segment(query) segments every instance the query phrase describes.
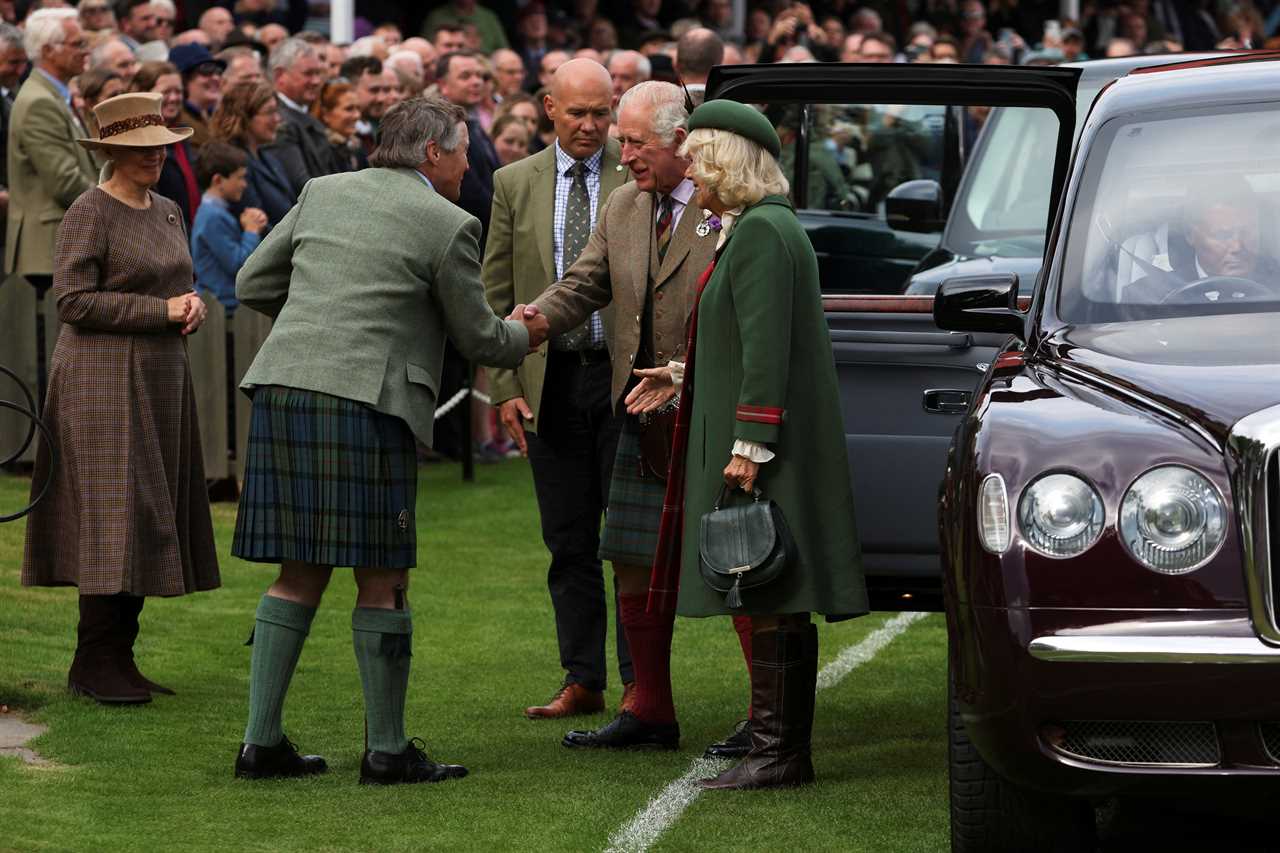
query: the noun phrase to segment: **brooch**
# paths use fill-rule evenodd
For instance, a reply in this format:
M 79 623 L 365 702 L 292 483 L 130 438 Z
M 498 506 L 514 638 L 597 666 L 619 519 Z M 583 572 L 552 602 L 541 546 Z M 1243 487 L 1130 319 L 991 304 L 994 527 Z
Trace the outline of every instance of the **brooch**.
M 171 213 L 167 217 L 168 222 L 172 225 L 177 224 L 177 216 Z
M 720 218 L 713 214 L 708 214 L 705 219 L 696 226 L 695 231 L 698 237 L 705 237 L 712 233 L 721 231 L 722 225 Z

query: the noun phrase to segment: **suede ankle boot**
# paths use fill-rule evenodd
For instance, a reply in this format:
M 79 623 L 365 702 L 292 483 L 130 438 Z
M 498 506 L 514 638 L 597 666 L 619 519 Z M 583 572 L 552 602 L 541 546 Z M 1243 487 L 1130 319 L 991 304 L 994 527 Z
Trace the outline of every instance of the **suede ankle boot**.
M 95 596 L 81 595 L 79 599 L 80 618 L 77 629 L 77 648 L 68 676 L 68 688 L 73 694 L 87 696 L 103 704 L 140 704 L 152 701 L 150 691 L 133 683 L 122 666 L 118 649 L 119 612 L 113 596 Z
M 804 785 L 815 781 L 811 759 L 811 739 L 816 685 L 818 644 L 816 626 L 810 624 L 799 628 L 785 628 L 756 632 L 752 639 L 752 698 L 751 749 L 741 763 L 715 778 L 701 780 L 699 784 L 705 789 L 747 789 Z
M 145 603 L 145 597 L 121 594 L 112 597 L 118 609 L 118 620 L 117 647 L 121 668 L 131 683 L 154 694 L 175 695 L 175 691 L 152 681 L 144 676 L 137 667 L 134 656 L 133 648 L 140 629 L 139 617 Z

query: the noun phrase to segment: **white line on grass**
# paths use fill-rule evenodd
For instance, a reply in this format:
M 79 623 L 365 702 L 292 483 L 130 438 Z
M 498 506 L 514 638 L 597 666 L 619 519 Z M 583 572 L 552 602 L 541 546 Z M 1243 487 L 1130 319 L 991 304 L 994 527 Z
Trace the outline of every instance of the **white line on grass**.
M 605 853 L 645 853 L 703 791 L 697 784 L 698 779 L 714 776 L 731 766 L 729 760 L 698 757 L 682 776 L 670 783 L 627 823 L 610 837 Z M 928 614 L 917 612 L 902 612 L 872 632 L 862 641 L 846 648 L 817 674 L 817 691 L 836 686 L 855 669 L 871 660 L 914 622 L 924 618 Z

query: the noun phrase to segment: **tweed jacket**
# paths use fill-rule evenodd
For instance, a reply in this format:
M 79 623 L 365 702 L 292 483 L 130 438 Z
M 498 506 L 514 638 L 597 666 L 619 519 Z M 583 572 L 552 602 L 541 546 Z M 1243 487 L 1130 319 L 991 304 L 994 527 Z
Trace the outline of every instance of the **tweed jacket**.
M 446 335 L 466 358 L 486 365 L 517 366 L 528 351 L 529 336 L 522 323 L 498 319 L 484 301 L 479 262 L 480 223 L 434 191 L 415 170 L 375 168 L 314 179 L 307 184 L 298 203 L 262 242 L 237 276 L 236 297 L 246 306 L 275 318 L 273 328 L 243 379 L 242 389 L 275 384 L 351 399 L 404 420 L 419 439 L 430 445 Z
M 632 369 L 639 349 L 646 300 L 652 282 L 654 304 L 651 349 L 658 364 L 683 357 L 686 346 L 687 323 L 698 278 L 712 260 L 716 239 L 714 231 L 701 238 L 695 232 L 701 218 L 700 211 L 690 203 L 682 215 L 661 264 L 657 261 L 655 237 L 656 196 L 629 183 L 615 190 L 599 209 L 596 228 L 581 255 L 560 280 L 545 291 L 534 303 L 550 320 L 550 335 L 565 333 L 586 320 L 592 312 L 613 305 L 613 318 L 606 331 L 613 368 L 611 392 L 615 409 L 632 379 Z
M 52 275 L 54 250 L 58 228 L 68 207 L 85 191 L 96 185 L 98 170 L 87 150 L 74 141 L 86 133 L 55 88 L 39 71 L 33 71 L 20 89 L 12 109 L 7 157 L 10 195 L 5 244 L 5 272 L 23 275 Z
M 496 313 L 504 317 L 517 305 L 531 302 L 556 280 L 553 239 L 556 174 L 556 151 L 553 145 L 536 154 L 501 169 L 495 175 L 492 212 L 482 274 L 488 301 Z M 546 368 L 548 347 L 544 344 L 536 354 L 530 356 L 517 371 L 494 369 L 489 370 L 492 401 L 496 404 L 522 396 L 534 414 L 531 430 L 536 432 Z M 601 162 L 600 187 L 597 215 L 602 211 L 609 195 L 627 181 L 627 172 L 619 170 L 620 149 L 616 140 L 608 139 Z M 610 327 L 611 311 L 605 310 L 606 329 Z
M 282 119 L 275 143 L 264 150 L 269 151 L 281 165 L 295 195 L 300 195 L 303 187 L 309 179 L 330 173 L 329 164 L 331 151 L 325 126 L 313 116 L 297 111 L 277 98 Z

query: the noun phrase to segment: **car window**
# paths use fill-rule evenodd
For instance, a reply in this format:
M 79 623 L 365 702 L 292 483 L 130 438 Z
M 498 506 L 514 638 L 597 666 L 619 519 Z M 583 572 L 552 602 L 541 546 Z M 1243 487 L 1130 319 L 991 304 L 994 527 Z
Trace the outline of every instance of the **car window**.
M 908 181 L 927 178 L 939 181 L 942 168 L 945 110 L 942 106 L 843 104 L 812 104 L 806 108 L 796 104 L 770 108 L 782 145 L 781 167 L 792 184 L 791 200 L 803 209 L 865 215 L 884 220 L 884 198 L 896 187 Z M 803 174 L 798 150 L 801 121 L 805 126 L 808 142 Z
M 1110 322 L 1222 313 L 1280 311 L 1280 156 L 1274 143 L 1280 133 L 1280 114 L 1257 106 L 1188 111 L 1109 121 L 1091 145 L 1071 219 L 1058 307 L 1067 322 Z

